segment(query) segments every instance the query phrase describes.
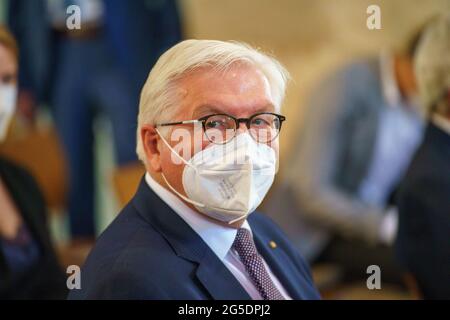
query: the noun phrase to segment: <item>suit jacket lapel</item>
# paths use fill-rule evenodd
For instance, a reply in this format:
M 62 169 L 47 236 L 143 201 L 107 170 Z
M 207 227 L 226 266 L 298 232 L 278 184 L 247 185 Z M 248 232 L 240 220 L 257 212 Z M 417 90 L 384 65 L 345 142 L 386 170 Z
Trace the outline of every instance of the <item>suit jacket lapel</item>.
M 144 219 L 160 232 L 163 237 L 167 240 L 177 255 L 185 259 L 198 264 L 196 276 L 213 299 L 250 299 L 250 297 L 237 280 L 215 254 L 194 230 L 175 212 L 154 193 L 149 187 L 143 178 L 136 194 L 133 200 L 133 204 Z
M 215 300 L 250 300 L 251 298 L 245 290 L 231 273 L 225 266 L 223 262 L 219 260 L 212 250 L 207 250 L 206 253 L 199 266 L 196 274 L 198 278 L 203 285 L 213 297 Z

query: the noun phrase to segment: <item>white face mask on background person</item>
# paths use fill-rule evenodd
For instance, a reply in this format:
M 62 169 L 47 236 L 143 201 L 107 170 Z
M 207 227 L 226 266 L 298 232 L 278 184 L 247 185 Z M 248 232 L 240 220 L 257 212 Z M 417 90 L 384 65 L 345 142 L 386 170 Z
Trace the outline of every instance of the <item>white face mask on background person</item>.
M 183 187 L 187 197 L 183 195 L 173 188 L 162 173 L 162 177 L 172 191 L 184 200 L 192 204 L 202 213 L 211 218 L 231 224 L 245 218 L 259 206 L 273 183 L 276 170 L 276 155 L 274 150 L 266 144 L 258 143 L 247 133 L 239 134 L 226 144 L 213 144 L 194 155 L 188 162 L 175 151 L 156 129 L 161 138 L 171 151 L 186 164 L 183 171 L 182 180 Z
M 3 142 L 6 137 L 7 132 L 11 121 L 15 111 L 16 106 L 17 94 L 17 87 L 14 85 L 0 85 L 0 142 Z

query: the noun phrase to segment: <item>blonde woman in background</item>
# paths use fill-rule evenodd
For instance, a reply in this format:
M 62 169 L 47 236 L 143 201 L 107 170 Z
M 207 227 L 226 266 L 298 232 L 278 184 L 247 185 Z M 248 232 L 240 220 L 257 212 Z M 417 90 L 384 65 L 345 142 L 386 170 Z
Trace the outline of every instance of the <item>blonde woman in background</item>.
M 13 163 L 0 157 L 0 299 L 51 299 L 64 297 L 66 291 L 64 275 L 59 268 L 55 254 L 51 244 L 49 233 L 46 223 L 46 207 L 43 198 L 35 181 L 27 171 Z M 0 25 L 0 144 L 4 141 L 10 122 L 15 110 L 17 91 L 18 52 L 15 40 L 5 28 Z

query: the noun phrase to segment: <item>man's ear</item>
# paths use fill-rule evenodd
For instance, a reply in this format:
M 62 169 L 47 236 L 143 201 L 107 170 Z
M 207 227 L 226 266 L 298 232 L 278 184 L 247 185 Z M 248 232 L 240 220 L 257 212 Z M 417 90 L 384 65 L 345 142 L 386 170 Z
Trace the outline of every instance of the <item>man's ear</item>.
M 151 169 L 156 172 L 161 172 L 161 158 L 160 151 L 158 147 L 159 135 L 154 126 L 152 125 L 142 125 L 140 133 L 141 139 L 146 157 L 147 158 L 147 162 Z

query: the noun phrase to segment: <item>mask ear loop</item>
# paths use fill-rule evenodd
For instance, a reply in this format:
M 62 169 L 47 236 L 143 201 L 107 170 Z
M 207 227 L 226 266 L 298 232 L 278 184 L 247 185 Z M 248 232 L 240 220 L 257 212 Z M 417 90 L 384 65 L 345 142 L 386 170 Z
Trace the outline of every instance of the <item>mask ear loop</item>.
M 186 197 L 176 190 L 168 181 L 163 173 L 161 173 L 162 177 L 165 182 L 174 193 L 187 202 L 188 202 L 196 206 L 204 208 L 205 206 L 204 204 L 197 202 Z M 157 132 L 161 139 L 171 151 L 172 152 L 187 165 L 195 169 L 193 170 L 197 169 L 193 166 L 177 153 L 170 145 L 161 134 L 157 128 L 155 127 L 156 132 Z
M 169 187 L 172 191 L 180 197 L 187 202 L 188 202 L 198 207 L 200 207 L 204 208 L 205 206 L 204 204 L 197 202 L 186 197 L 180 193 L 173 187 L 171 185 L 167 180 L 164 174 L 162 172 L 161 174 L 165 182 Z
M 157 132 L 161 139 L 168 148 L 182 161 L 187 165 L 191 167 L 195 170 L 197 171 L 197 169 L 191 164 L 178 154 L 170 145 L 162 135 L 157 128 L 158 127 L 155 127 L 155 131 Z

